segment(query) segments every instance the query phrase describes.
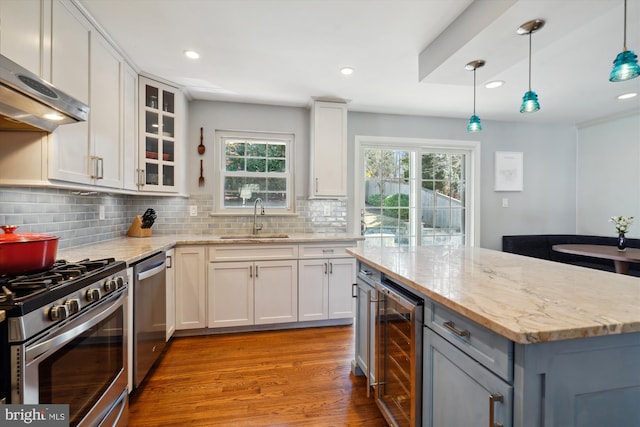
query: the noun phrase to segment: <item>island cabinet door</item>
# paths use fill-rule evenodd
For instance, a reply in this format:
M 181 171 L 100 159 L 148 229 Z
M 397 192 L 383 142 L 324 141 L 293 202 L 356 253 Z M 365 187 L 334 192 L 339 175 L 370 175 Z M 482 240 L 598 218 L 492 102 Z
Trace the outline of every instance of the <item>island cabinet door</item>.
M 431 330 L 425 327 L 424 343 L 423 398 L 423 426 L 433 427 L 450 426 L 495 426 L 512 427 L 512 417 L 513 388 L 497 376 Z

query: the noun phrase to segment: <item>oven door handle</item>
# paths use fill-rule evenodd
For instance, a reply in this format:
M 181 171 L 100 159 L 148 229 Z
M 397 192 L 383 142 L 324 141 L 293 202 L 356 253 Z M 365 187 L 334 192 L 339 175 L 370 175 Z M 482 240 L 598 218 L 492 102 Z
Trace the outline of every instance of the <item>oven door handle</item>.
M 81 334 L 93 327 L 112 314 L 122 306 L 122 300 L 126 297 L 127 293 L 123 292 L 96 315 L 95 311 L 100 309 L 99 305 L 76 319 L 60 331 L 52 331 L 53 336 L 33 345 L 28 345 L 26 351 L 26 363 L 27 365 L 40 358 L 56 351 Z

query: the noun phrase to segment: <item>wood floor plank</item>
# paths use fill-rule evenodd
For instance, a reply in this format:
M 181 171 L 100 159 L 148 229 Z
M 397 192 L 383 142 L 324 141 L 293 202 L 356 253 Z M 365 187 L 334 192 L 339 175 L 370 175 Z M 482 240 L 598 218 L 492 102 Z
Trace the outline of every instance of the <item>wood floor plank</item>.
M 174 338 L 162 358 L 139 389 L 131 395 L 130 404 L 129 427 L 183 426 L 245 426 L 257 427 L 291 426 L 382 427 L 387 425 L 372 399 L 366 397 L 366 382 L 364 377 L 355 377 L 349 372 L 354 354 L 354 336 L 353 325 L 332 327 Z

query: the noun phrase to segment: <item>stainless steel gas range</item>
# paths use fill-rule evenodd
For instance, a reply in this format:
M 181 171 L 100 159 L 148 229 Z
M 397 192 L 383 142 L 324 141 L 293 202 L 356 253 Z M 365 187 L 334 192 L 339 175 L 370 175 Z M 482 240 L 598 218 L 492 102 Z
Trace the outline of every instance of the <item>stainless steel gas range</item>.
M 70 426 L 126 426 L 128 421 L 127 322 L 127 305 L 128 287 L 125 263 L 111 259 L 71 262 L 59 261 L 48 271 L 26 276 L 0 277 L 0 310 L 6 311 L 6 321 L 0 324 L 0 399 L 4 396 L 8 404 L 68 404 Z

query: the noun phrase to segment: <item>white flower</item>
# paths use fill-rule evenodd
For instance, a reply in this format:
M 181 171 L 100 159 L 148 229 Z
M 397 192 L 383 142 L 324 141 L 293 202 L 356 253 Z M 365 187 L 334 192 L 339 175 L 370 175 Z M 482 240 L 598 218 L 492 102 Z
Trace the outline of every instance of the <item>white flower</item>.
M 609 221 L 615 224 L 616 230 L 619 234 L 623 234 L 627 233 L 629 226 L 633 223 L 634 217 L 612 216 Z

